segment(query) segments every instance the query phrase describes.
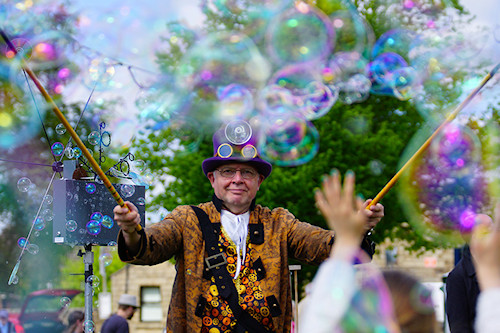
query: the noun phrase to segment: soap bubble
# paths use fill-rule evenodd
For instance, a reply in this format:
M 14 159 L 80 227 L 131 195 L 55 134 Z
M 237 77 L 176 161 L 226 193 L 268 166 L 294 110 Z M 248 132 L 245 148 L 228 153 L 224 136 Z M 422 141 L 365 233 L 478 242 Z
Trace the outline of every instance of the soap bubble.
M 44 108 L 39 108 L 41 114 L 39 115 L 27 90 L 26 83 L 22 81 L 21 75 L 22 71 L 12 68 L 15 65 L 8 65 L 0 61 L 0 148 L 7 149 L 14 148 L 24 144 L 35 136 L 38 131 L 40 124 L 39 117 L 43 117 L 44 113 Z M 17 75 L 11 75 L 11 71 Z M 37 96 L 36 103 L 39 103 Z M 39 105 L 44 105 L 41 101 Z
M 297 113 L 290 113 L 268 119 L 262 131 L 262 139 L 259 145 L 262 157 L 271 162 L 281 166 L 297 166 L 309 162 L 316 154 L 319 148 L 319 136 L 318 132 L 312 123 L 308 122 L 303 116 Z
M 113 219 L 109 216 L 108 215 L 104 215 L 101 222 L 102 226 L 108 229 L 111 229 L 113 227 L 114 223 Z
M 474 225 L 475 216 L 491 209 L 491 198 L 488 191 L 488 169 L 492 167 L 483 163 L 484 154 L 480 140 L 469 128 L 453 123 L 443 128 L 434 138 L 430 146 L 420 158 L 415 160 L 410 169 L 404 173 L 400 181 L 399 191 L 405 212 L 412 227 L 427 241 L 444 246 L 459 246 L 463 244 L 466 236 L 470 234 Z M 421 129 L 413 139 L 402 158 L 401 163 L 409 159 L 408 152 L 414 151 L 416 142 L 420 142 L 427 132 Z
M 63 296 L 62 298 L 61 296 L 60 303 L 61 307 L 66 308 L 70 306 L 71 302 L 71 298 L 67 297 L 68 296 Z
M 62 135 L 66 133 L 66 127 L 61 123 L 56 126 L 55 130 L 57 134 Z
M 99 262 L 101 263 L 105 266 L 109 266 L 112 262 L 112 258 L 111 254 L 107 253 L 102 253 L 99 257 Z
M 18 246 L 21 248 L 23 248 L 29 244 L 28 240 L 24 237 L 20 237 L 17 242 Z
M 95 145 L 99 144 L 101 137 L 100 133 L 96 131 L 92 131 L 88 136 L 87 140 L 91 145 Z
M 273 19 L 267 31 L 266 40 L 268 51 L 275 62 L 281 65 L 286 64 L 323 61 L 331 53 L 335 37 L 334 30 L 329 19 L 324 13 L 312 6 L 310 6 L 303 2 L 297 2 L 293 8 L 285 11 Z
M 34 227 L 34 230 L 39 230 L 39 231 L 44 229 L 46 225 L 46 224 L 45 220 L 41 217 L 37 217 L 33 222 Z
M 95 193 L 96 189 L 96 185 L 93 183 L 88 183 L 85 185 L 85 189 L 87 193 L 91 194 Z
M 123 197 L 128 198 L 134 195 L 135 191 L 135 186 L 133 185 L 126 184 L 122 184 L 120 187 L 120 191 L 123 196 Z
M 98 222 L 100 222 L 98 223 L 102 222 L 103 218 L 103 214 L 100 212 L 93 212 L 91 215 L 90 219 Z
M 241 120 L 236 120 L 238 121 L 233 121 L 227 124 L 225 128 L 225 135 L 228 141 L 236 145 L 240 145 L 246 143 L 251 138 L 252 134 L 252 129 L 249 124 L 245 121 Z
M 26 177 L 23 177 L 19 179 L 17 183 L 17 188 L 18 186 L 19 191 L 24 192 L 28 192 L 31 187 L 32 183 L 30 179 Z
M 39 249 L 40 250 L 38 245 L 31 243 L 26 247 L 26 249 L 30 254 L 35 255 L 39 253 Z
M 55 142 L 51 147 L 52 154 L 55 156 L 61 156 L 64 152 L 64 146 L 63 144 L 59 142 Z
M 93 220 L 91 220 L 87 223 L 86 228 L 88 233 L 92 235 L 96 235 L 100 233 L 101 231 L 101 224 L 99 221 Z
M 69 220 L 67 221 L 66 222 L 66 230 L 70 232 L 75 232 L 78 227 L 78 225 L 76 221 L 74 220 Z

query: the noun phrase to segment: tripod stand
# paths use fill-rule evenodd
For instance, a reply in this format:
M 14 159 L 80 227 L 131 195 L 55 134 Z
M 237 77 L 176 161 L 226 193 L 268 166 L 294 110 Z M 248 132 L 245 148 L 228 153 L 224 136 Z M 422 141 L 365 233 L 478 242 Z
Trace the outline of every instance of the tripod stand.
M 85 252 L 79 251 L 78 256 L 82 256 L 85 267 L 84 278 L 85 276 L 85 287 L 84 291 L 85 307 L 85 314 L 84 331 L 87 333 L 94 332 L 93 311 L 92 300 L 93 302 L 93 292 L 94 274 L 93 272 L 94 254 L 92 251 L 92 243 L 84 245 Z

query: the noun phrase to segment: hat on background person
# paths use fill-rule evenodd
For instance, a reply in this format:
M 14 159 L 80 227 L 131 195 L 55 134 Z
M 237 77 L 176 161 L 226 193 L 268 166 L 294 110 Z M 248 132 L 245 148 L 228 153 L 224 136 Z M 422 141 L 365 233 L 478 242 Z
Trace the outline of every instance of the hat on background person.
M 137 297 L 133 295 L 126 294 L 122 294 L 119 299 L 118 304 L 121 305 L 131 306 L 137 308 L 139 307 L 139 305 L 137 301 Z
M 269 176 L 272 170 L 272 165 L 258 156 L 257 147 L 257 137 L 256 133 L 252 131 L 250 127 L 242 130 L 250 131 L 247 133 L 248 139 L 246 140 L 241 140 L 231 141 L 226 134 L 227 125 L 218 130 L 213 137 L 213 146 L 214 156 L 206 159 L 202 163 L 202 169 L 205 175 L 213 171 L 222 165 L 230 163 L 247 163 L 255 168 L 261 174 L 266 178 Z
M 8 319 L 8 311 L 3 309 L 1 310 L 0 311 L 0 318 Z

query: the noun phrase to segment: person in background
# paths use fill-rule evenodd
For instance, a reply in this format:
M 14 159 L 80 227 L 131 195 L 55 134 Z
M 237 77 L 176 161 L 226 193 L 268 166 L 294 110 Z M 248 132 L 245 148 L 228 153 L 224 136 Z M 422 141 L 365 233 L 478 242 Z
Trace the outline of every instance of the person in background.
M 470 234 L 463 239 L 467 242 L 462 251 L 461 258 L 448 275 L 446 282 L 446 313 L 451 333 L 474 333 L 474 323 L 476 315 L 476 309 L 477 299 L 480 292 L 479 286 L 474 265 L 474 260 L 469 247 Z M 477 214 L 476 219 L 479 223 L 491 224 L 492 220 L 489 216 L 482 214 Z
M 429 292 L 425 293 L 425 288 L 416 278 L 405 273 L 393 270 L 385 272 L 379 277 L 381 281 L 385 281 L 385 285 L 378 285 L 382 295 L 390 295 L 392 306 L 381 306 L 381 303 L 363 308 L 349 328 L 344 321 L 347 311 L 357 311 L 356 307 L 352 307 L 353 302 L 359 301 L 363 294 L 362 285 L 357 283 L 359 278 L 355 264 L 363 258 L 359 250 L 359 244 L 365 232 L 366 216 L 360 213 L 364 203 L 358 198 L 354 198 L 354 187 L 355 181 L 353 172 L 347 172 L 342 187 L 338 171 L 323 181 L 323 189 L 316 192 L 316 204 L 325 218 L 329 227 L 335 231 L 335 238 L 330 257 L 322 263 L 309 288 L 308 300 L 304 305 L 299 318 L 299 332 L 330 333 L 339 330 L 343 332 L 380 332 L 430 333 L 435 332 L 437 325 L 434 310 Z M 376 279 L 373 269 L 368 276 L 368 281 Z M 369 290 L 368 293 L 373 297 L 373 290 Z
M 0 333 L 16 333 L 15 328 L 13 323 L 9 321 L 8 316 L 8 311 L 4 309 L 1 309 L 0 312 Z
M 84 321 L 84 312 L 80 310 L 74 310 L 69 314 L 68 319 L 68 325 L 64 332 L 65 333 L 84 333 L 84 329 L 83 325 Z
M 137 300 L 136 296 L 131 295 L 127 294 L 122 294 L 118 302 L 118 311 L 107 319 L 106 319 L 101 328 L 101 333 L 129 333 L 129 325 L 127 320 L 130 320 L 139 306 Z
M 470 245 L 471 252 L 473 256 L 476 273 L 480 289 L 480 293 L 478 297 L 476 310 L 475 329 L 477 333 L 496 333 L 500 331 L 500 233 L 500 203 L 496 205 L 495 217 L 493 223 L 481 223 L 477 226 L 474 229 Z
M 156 265 L 175 256 L 177 273 L 173 287 L 167 320 L 167 332 L 282 332 L 289 332 L 291 328 L 292 310 L 288 262 L 290 257 L 309 264 L 319 264 L 328 257 L 334 240 L 333 232 L 299 220 L 284 207 L 269 208 L 256 203 L 255 199 L 261 185 L 271 173 L 272 167 L 270 163 L 260 158 L 257 149 L 257 131 L 251 131 L 247 140 L 230 141 L 222 127 L 213 137 L 213 154 L 202 162 L 202 169 L 214 191 L 212 201 L 193 206 L 181 205 L 172 210 L 164 220 L 137 231 L 136 226 L 141 222 L 135 206 L 127 201 L 127 207 L 115 206 L 114 218 L 121 229 L 118 236 L 118 253 L 122 261 L 142 265 Z M 364 228 L 365 234 L 378 223 L 384 214 L 382 204 L 372 205 L 368 211 L 365 207 L 370 203 L 368 199 L 363 205 L 361 215 L 366 216 Z M 362 237 L 357 245 L 373 255 L 374 244 L 366 237 Z

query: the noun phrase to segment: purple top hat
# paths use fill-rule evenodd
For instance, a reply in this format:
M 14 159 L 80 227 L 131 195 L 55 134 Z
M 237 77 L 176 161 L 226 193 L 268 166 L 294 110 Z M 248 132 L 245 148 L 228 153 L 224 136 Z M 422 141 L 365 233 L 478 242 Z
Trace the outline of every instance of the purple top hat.
M 268 162 L 263 160 L 258 156 L 257 145 L 257 135 L 251 131 L 251 129 L 247 123 L 245 123 L 248 127 L 244 129 L 239 125 L 235 127 L 230 123 L 216 132 L 213 137 L 213 144 L 214 156 L 210 158 L 206 159 L 202 162 L 202 168 L 205 175 L 213 171 L 222 165 L 230 163 L 247 163 L 253 167 L 266 178 L 269 176 L 272 170 L 272 165 Z

